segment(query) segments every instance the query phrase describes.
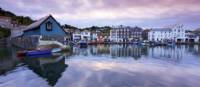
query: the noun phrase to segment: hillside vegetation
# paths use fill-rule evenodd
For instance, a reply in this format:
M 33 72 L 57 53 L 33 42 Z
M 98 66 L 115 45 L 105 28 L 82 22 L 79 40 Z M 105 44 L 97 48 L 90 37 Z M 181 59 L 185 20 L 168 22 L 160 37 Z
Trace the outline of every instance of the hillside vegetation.
M 11 17 L 14 22 L 15 20 L 18 24 L 23 25 L 28 25 L 34 22 L 30 17 L 20 16 L 18 16 L 13 13 L 9 11 L 7 11 L 3 9 L 0 7 L 0 16 L 2 16 Z
M 12 34 L 11 33 L 10 29 L 1 28 L 0 26 L 0 38 L 3 38 L 8 37 Z

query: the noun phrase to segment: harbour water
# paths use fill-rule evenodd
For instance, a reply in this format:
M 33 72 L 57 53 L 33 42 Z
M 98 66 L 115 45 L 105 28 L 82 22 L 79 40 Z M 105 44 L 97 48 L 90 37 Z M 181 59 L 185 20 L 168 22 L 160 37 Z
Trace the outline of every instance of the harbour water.
M 74 46 L 71 52 L 52 54 L 53 55 L 33 56 L 29 57 L 21 58 L 16 57 L 16 53 L 17 49 L 13 47 L 7 48 L 0 48 L 0 87 L 52 87 L 50 86 L 59 87 L 200 87 L 200 45 L 183 45 L 172 47 L 164 47 L 159 46 L 155 47 L 148 47 L 132 45 L 92 45 L 82 49 L 75 47 Z

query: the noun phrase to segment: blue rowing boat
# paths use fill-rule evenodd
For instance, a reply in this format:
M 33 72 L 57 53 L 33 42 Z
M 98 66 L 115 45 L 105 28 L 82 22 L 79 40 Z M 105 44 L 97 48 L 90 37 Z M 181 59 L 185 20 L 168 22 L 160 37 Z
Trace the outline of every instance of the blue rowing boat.
M 29 58 L 50 58 L 54 55 L 50 54 L 44 54 L 42 55 L 33 55 L 27 57 Z
M 51 54 L 51 50 L 36 50 L 34 51 L 29 51 L 25 54 L 28 56 L 39 55 Z

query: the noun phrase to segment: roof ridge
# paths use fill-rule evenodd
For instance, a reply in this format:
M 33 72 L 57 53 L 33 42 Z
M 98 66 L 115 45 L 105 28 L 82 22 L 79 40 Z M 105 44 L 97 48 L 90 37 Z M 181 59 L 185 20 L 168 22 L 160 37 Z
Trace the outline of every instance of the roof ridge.
M 32 29 L 37 27 L 47 19 L 52 16 L 50 15 L 46 15 L 48 16 L 43 17 L 31 24 L 25 28 L 25 31 L 28 30 Z

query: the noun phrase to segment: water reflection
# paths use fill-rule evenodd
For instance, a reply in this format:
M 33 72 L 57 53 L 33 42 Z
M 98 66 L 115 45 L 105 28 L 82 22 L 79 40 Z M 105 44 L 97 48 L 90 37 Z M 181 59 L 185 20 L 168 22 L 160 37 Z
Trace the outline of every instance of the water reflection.
M 131 57 L 137 60 L 138 59 L 142 57 L 140 56 L 146 53 L 145 51 L 148 49 L 146 47 L 142 47 L 135 45 L 132 46 L 128 45 L 115 45 L 117 46 L 112 46 L 110 47 L 111 53 L 110 54 L 113 58 L 118 57 Z M 142 52 L 143 51 L 145 52 Z
M 53 86 L 57 83 L 58 79 L 62 76 L 62 74 L 68 66 L 69 65 L 65 64 L 65 58 L 64 56 L 54 57 L 47 57 L 50 55 L 44 55 L 46 56 L 42 55 L 44 56 L 37 56 L 37 59 L 36 56 L 27 58 L 24 59 L 23 62 L 28 65 L 29 70 L 30 69 L 38 75 L 43 78 L 47 80 L 49 84 L 49 85 Z
M 142 56 L 140 55 L 147 55 L 147 49 L 148 49 L 147 47 L 143 47 L 134 45 L 98 45 L 96 46 L 90 46 L 89 48 L 85 49 L 74 48 L 73 51 L 73 55 L 80 55 L 89 56 L 87 55 L 99 56 L 103 55 L 110 56 L 113 58 L 120 57 L 124 57 L 122 58 L 128 57 L 132 57 L 136 59 L 138 59 Z
M 47 85 L 58 87 L 136 87 L 195 87 L 199 87 L 200 73 L 200 45 L 182 45 L 174 47 L 150 47 L 131 45 L 101 45 L 93 46 L 83 49 L 73 47 L 72 52 L 59 53 L 51 55 L 33 56 L 27 57 L 22 59 L 21 62 L 25 64 L 25 66 L 20 66 L 24 69 L 9 73 L 3 76 L 0 76 L 0 87 L 13 86 L 15 83 L 17 87 L 21 87 L 25 84 L 26 87 L 36 87 L 41 86 L 43 87 Z M 16 67 L 16 60 L 19 59 L 12 54 L 16 52 L 8 49 L 4 49 L 0 52 L 1 72 L 3 71 L 2 66 L 4 67 L 4 71 L 10 71 L 9 67 L 14 68 Z M 29 85 L 31 82 L 33 85 Z
M 163 60 L 168 61 L 170 61 L 177 62 L 177 63 L 181 61 L 182 57 L 184 56 L 184 52 L 185 50 L 183 46 L 178 46 L 176 47 L 160 47 L 150 48 L 149 52 L 147 53 L 149 53 L 149 57 L 150 57 Z
M 73 55 L 93 56 L 105 56 L 113 58 L 125 58 L 130 57 L 135 59 L 136 60 L 137 60 L 144 56 L 147 57 L 159 59 L 162 59 L 174 61 L 180 61 L 183 56 L 184 56 L 186 52 L 194 54 L 196 56 L 200 56 L 200 46 L 198 45 L 191 45 L 193 46 L 186 45 L 182 45 L 174 47 L 148 47 L 133 45 L 98 45 L 96 46 L 90 46 L 89 48 L 85 49 L 81 49 L 74 47 L 73 50 Z
M 6 48 L 8 47 L 1 47 L 0 50 L 0 75 L 5 74 L 6 74 L 7 71 L 14 69 L 15 66 L 19 63 L 16 57 L 16 53 L 15 55 L 16 51 L 16 49 L 10 47 Z
M 191 53 L 197 56 L 200 56 L 200 46 L 198 45 L 189 45 L 185 46 L 185 49 L 187 49 L 187 52 Z

